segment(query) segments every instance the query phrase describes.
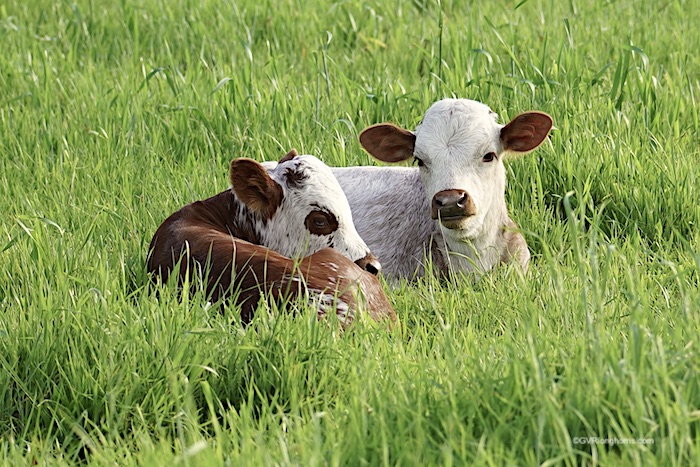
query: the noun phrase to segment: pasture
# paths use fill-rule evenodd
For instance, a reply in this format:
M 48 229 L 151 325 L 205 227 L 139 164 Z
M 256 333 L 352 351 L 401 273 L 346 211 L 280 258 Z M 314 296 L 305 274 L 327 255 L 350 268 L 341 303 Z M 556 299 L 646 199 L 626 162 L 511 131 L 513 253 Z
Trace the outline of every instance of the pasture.
M 88 0 L 7 0 L 0 4 L 0 456 L 4 464 L 270 465 L 432 465 L 566 464 L 685 465 L 700 462 L 700 232 L 700 129 L 700 10 L 693 1 L 410 1 Z M 333 165 L 376 164 L 360 147 L 357 134 L 370 124 L 387 120 L 412 129 L 433 101 L 454 95 L 486 102 L 505 122 L 526 109 L 548 112 L 555 121 L 551 138 L 533 153 L 507 162 L 509 210 L 530 245 L 532 260 L 526 279 L 510 266 L 492 272 L 475 284 L 462 277 L 385 286 L 400 323 L 393 332 L 365 320 L 341 335 L 335 322 L 318 322 L 309 309 L 292 316 L 262 308 L 247 329 L 236 323 L 234 306 L 219 314 L 199 292 L 179 298 L 172 289 L 149 293 L 145 268 L 147 246 L 158 224 L 184 204 L 216 194 L 228 187 L 227 167 L 232 158 L 278 159 L 293 147 Z

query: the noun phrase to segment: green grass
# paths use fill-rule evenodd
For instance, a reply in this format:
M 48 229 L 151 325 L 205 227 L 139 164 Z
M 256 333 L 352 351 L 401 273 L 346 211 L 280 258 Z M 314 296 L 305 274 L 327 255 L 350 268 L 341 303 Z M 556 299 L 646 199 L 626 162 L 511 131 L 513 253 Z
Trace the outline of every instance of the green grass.
M 700 11 L 692 1 L 444 2 L 192 1 L 11 1 L 0 4 L 0 418 L 0 456 L 6 464 L 226 464 L 363 464 L 440 465 L 565 464 L 688 465 L 700 462 L 700 292 L 700 188 L 699 183 Z M 292 147 L 336 165 L 372 164 L 356 139 L 364 126 L 386 120 L 412 128 L 433 100 L 452 95 L 486 101 L 504 120 L 531 108 L 551 113 L 557 125 L 550 141 L 533 154 L 509 163 L 508 201 L 532 248 L 533 260 L 526 280 L 507 267 L 477 282 L 424 280 L 387 289 L 401 322 L 394 332 L 362 322 L 342 336 L 332 323 L 318 323 L 309 309 L 292 316 L 262 310 L 249 328 L 237 325 L 234 307 L 221 314 L 207 307 L 201 293 L 179 299 L 171 289 L 150 295 L 144 267 L 147 244 L 160 221 L 183 204 L 224 190 L 229 160 L 241 156 L 275 160 Z M 652 439 L 654 444 L 574 444 L 578 437 Z

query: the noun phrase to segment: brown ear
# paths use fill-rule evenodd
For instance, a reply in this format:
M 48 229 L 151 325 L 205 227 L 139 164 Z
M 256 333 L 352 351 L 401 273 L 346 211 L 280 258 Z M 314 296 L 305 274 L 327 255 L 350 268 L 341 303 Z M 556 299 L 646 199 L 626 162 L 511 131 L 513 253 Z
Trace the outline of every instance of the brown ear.
M 369 127 L 362 131 L 359 137 L 360 143 L 367 152 L 377 159 L 384 162 L 399 162 L 413 157 L 416 136 L 411 132 L 391 124 L 378 124 Z
M 544 140 L 548 134 L 552 126 L 552 118 L 548 115 L 542 112 L 527 112 L 517 116 L 509 123 L 501 129 L 501 139 L 504 149 L 508 151 L 521 152 L 528 152 L 538 147 Z
M 250 209 L 266 218 L 271 218 L 282 202 L 283 192 L 281 186 L 271 179 L 264 167 L 259 163 L 251 159 L 243 158 L 232 160 L 230 168 L 230 181 L 234 192 L 239 199 Z
M 298 156 L 296 149 L 292 148 L 287 154 L 280 159 L 278 163 L 281 164 L 294 158 Z

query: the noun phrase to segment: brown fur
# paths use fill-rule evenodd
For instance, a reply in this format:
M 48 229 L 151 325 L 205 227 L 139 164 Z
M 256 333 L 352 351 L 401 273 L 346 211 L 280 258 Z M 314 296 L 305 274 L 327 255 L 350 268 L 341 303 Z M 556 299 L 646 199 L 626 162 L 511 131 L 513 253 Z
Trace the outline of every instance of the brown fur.
M 377 278 L 334 250 L 325 249 L 296 262 L 267 248 L 244 241 L 206 225 L 199 225 L 188 220 L 181 220 L 175 229 L 172 224 L 165 224 L 164 230 L 169 232 L 171 241 L 152 241 L 153 250 L 149 258 L 147 267 L 149 272 L 167 281 L 179 260 L 178 283 L 182 286 L 187 273 L 191 277 L 203 274 L 208 297 L 214 301 L 234 297 L 237 304 L 241 305 L 241 320 L 245 323 L 250 322 L 259 301 L 263 295 L 268 295 L 282 303 L 288 299 L 294 299 L 307 293 L 335 295 L 353 311 L 353 316 L 342 325 L 348 326 L 359 310 L 364 310 L 376 321 L 388 319 L 395 322 L 395 313 Z M 160 228 L 160 239 L 166 238 Z M 326 313 L 319 309 L 319 315 Z
M 227 190 L 210 198 L 187 205 L 167 218 L 157 230 L 150 244 L 147 269 L 154 279 L 159 276 L 165 283 L 173 273 L 177 274 L 179 286 L 184 284 L 186 275 L 204 278 L 207 295 L 214 301 L 232 297 L 241 307 L 241 318 L 244 323 L 249 322 L 261 297 L 268 294 L 280 302 L 302 296 L 308 291 L 313 295 L 327 294 L 335 295 L 351 309 L 352 315 L 343 325 L 348 325 L 360 309 L 365 309 L 374 320 L 395 319 L 395 314 L 376 277 L 334 250 L 325 249 L 296 262 L 256 243 L 260 242 L 253 225 L 253 214 L 245 208 L 231 191 Z M 250 167 L 246 164 L 235 166 L 239 175 Z M 247 173 L 252 179 L 259 176 L 254 170 Z M 363 261 L 375 258 L 369 254 Z M 319 315 L 326 314 L 319 307 Z M 260 177 L 254 183 L 265 181 Z
M 337 230 L 339 224 L 335 216 L 330 213 L 322 211 L 313 211 L 305 218 L 305 226 L 310 232 L 319 235 L 327 235 Z
M 282 202 L 283 194 L 282 187 L 271 179 L 266 170 L 257 162 L 251 159 L 241 158 L 232 161 L 230 168 L 230 180 L 234 191 L 241 201 L 252 210 L 260 214 L 266 219 L 271 218 Z
M 363 130 L 358 138 L 365 149 L 376 158 L 385 162 L 397 162 L 405 160 L 413 156 L 415 140 L 415 135 L 411 132 L 391 124 L 386 123 L 373 125 Z
M 278 163 L 281 164 L 285 162 L 294 159 L 297 155 L 298 157 L 298 153 L 296 149 L 292 148 L 287 154 L 280 159 Z
M 550 116 L 542 112 L 536 112 L 532 111 L 516 116 L 514 119 L 501 129 L 501 137 L 504 149 L 512 151 L 525 152 L 533 150 L 539 146 L 548 134 L 552 124 L 552 120 Z

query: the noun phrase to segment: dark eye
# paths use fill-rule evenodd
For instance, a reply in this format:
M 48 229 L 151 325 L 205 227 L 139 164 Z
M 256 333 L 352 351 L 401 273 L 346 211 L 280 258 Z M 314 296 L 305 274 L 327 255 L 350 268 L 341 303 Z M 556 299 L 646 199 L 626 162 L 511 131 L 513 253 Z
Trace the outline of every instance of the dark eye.
M 416 166 L 423 167 L 425 165 L 423 161 L 419 158 L 414 156 L 414 163 L 418 165 Z
M 491 162 L 497 158 L 496 154 L 494 152 L 490 152 L 485 155 L 484 155 L 482 160 L 487 163 L 490 162 Z
M 321 216 L 318 216 L 313 219 L 313 224 L 316 228 L 321 229 L 322 229 L 327 226 L 328 226 L 329 222 L 328 221 L 325 217 Z
M 305 222 L 306 227 L 312 234 L 319 235 L 328 235 L 337 230 L 339 225 L 336 217 L 331 213 L 324 210 L 314 210 L 307 215 Z

